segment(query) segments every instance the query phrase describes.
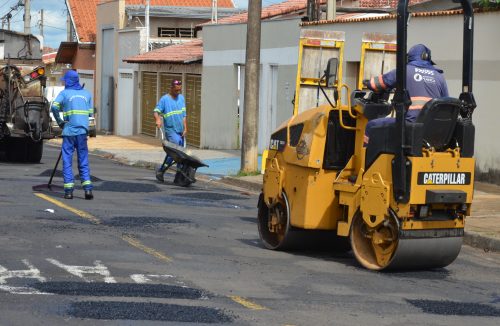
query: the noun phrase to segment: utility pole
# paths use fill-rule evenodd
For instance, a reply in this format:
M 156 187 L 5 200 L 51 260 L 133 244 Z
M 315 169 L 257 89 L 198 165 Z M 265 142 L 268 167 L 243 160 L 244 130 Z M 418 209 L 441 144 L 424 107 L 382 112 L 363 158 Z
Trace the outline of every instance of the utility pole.
M 243 122 L 241 165 L 242 172 L 253 172 L 258 170 L 258 127 L 259 105 L 259 87 L 260 53 L 261 29 L 261 13 L 262 5 L 261 0 L 249 0 L 248 11 L 247 34 L 246 52 L 245 75 L 244 103 Z
M 41 9 L 40 14 L 41 14 L 40 25 L 40 32 L 43 39 L 44 36 L 44 9 Z
M 30 5 L 30 0 L 25 0 L 24 3 L 24 12 L 25 10 L 24 19 L 24 33 L 27 34 L 31 34 L 31 24 Z
M 150 28 L 150 23 L 149 19 L 150 13 L 150 0 L 146 0 L 145 17 L 146 36 L 146 52 L 149 52 Z
M 67 16 L 67 40 L 68 42 L 72 41 L 71 38 L 71 19 L 70 14 L 68 9 Z
M 336 0 L 328 0 L 327 3 L 327 20 L 334 20 L 336 17 Z
M 211 22 L 217 24 L 218 20 L 218 5 L 217 0 L 212 0 L 212 15 Z

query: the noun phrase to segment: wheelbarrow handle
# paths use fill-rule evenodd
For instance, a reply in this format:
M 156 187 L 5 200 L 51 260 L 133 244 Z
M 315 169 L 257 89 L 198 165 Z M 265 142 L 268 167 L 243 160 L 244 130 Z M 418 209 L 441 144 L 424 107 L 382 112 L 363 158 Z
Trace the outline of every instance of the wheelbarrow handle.
M 158 128 L 157 126 L 157 131 L 161 132 L 160 133 L 162 142 L 165 141 L 165 135 L 164 128 L 162 127 Z

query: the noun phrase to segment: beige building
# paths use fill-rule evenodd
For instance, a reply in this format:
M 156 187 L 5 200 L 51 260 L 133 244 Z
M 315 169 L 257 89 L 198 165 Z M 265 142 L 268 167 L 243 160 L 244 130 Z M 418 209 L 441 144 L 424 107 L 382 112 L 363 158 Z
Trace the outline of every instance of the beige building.
M 150 86 L 151 76 L 139 69 L 139 65 L 134 62 L 127 62 L 123 59 L 137 56 L 150 50 L 188 42 L 194 39 L 197 33 L 194 28 L 197 24 L 211 20 L 212 15 L 211 0 L 184 1 L 180 0 L 161 0 L 151 1 L 149 12 L 149 33 L 148 35 L 145 19 L 146 8 L 141 0 L 115 0 L 113 1 L 102 1 L 97 4 L 96 27 L 96 88 L 95 100 L 98 114 L 98 129 L 121 135 L 130 135 L 138 133 L 152 134 L 148 121 L 152 118 L 146 115 L 146 109 L 141 107 L 143 95 L 135 89 L 144 89 L 145 84 Z M 231 0 L 221 0 L 219 4 L 219 16 L 231 15 L 237 12 Z M 197 70 L 191 67 L 183 72 L 174 69 L 169 73 L 192 74 Z M 155 90 L 157 99 L 164 90 L 160 88 Z M 162 67 L 157 69 L 152 72 L 162 71 Z M 156 84 L 161 86 L 161 77 Z

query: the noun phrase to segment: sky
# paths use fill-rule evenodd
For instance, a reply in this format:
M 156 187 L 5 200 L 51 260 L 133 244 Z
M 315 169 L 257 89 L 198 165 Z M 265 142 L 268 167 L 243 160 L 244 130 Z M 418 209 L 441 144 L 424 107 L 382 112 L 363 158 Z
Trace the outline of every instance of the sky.
M 44 9 L 44 38 L 43 45 L 57 49 L 61 41 L 66 41 L 66 9 L 65 0 L 31 0 L 31 22 L 32 34 L 41 35 L 39 26 L 40 22 L 40 9 Z M 16 31 L 23 32 L 24 28 L 23 16 L 24 14 L 24 7 L 20 7 L 20 9 L 12 13 L 13 17 L 11 20 L 11 29 Z M 20 1 L 25 2 L 21 0 L 0 0 L 0 18 L 8 13 L 11 7 L 16 5 Z M 242 8 L 246 9 L 248 5 L 248 0 L 233 0 L 237 8 Z M 285 1 L 283 0 L 262 0 L 262 7 Z

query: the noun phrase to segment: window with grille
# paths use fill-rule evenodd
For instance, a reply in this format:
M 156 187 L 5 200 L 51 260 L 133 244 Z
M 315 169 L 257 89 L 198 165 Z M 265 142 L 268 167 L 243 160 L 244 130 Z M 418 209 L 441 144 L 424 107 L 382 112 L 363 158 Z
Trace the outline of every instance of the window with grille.
M 159 27 L 158 30 L 158 37 L 178 37 L 185 38 L 196 37 L 197 32 L 196 32 L 194 28 L 175 28 Z

